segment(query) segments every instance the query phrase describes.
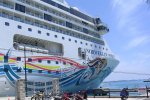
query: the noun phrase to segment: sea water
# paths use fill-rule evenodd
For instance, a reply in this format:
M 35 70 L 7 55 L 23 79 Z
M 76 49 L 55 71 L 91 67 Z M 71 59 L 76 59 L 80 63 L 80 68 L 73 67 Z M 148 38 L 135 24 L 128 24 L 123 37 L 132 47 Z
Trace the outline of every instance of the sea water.
M 136 88 L 143 88 L 147 87 L 145 86 L 150 87 L 150 82 L 143 82 L 146 80 L 120 80 L 122 81 L 117 81 L 103 82 L 101 85 L 101 87 L 105 88 L 116 89 L 120 89 L 127 88 L 131 89 Z
M 117 89 L 124 89 L 122 88 L 135 89 L 139 90 L 142 89 L 146 89 L 146 87 L 150 87 L 150 82 L 143 82 L 146 80 L 142 79 L 144 80 L 126 80 L 116 81 L 104 82 L 100 85 L 102 88 Z M 130 92 L 130 94 L 129 92 L 130 96 L 142 95 L 141 92 Z M 121 93 L 113 93 L 111 94 L 116 96 L 117 94 L 117 96 Z

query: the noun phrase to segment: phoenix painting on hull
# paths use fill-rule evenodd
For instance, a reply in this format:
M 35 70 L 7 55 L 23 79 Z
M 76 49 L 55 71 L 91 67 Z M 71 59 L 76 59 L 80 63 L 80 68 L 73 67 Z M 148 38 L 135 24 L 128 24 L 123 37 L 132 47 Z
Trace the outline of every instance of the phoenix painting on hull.
M 109 48 L 106 42 L 102 37 L 102 36 L 109 31 L 108 27 L 103 23 L 101 22 L 100 18 L 93 18 L 69 6 L 65 1 L 61 0 L 39 0 L 41 1 L 33 0 L 10 0 L 4 1 L 0 1 L 0 12 L 0 27 L 1 31 L 0 36 L 0 83 L 1 87 L 0 92 L 0 96 L 5 96 L 7 95 L 11 96 L 15 95 L 16 83 L 17 80 L 25 77 L 24 51 L 25 49 L 26 57 L 26 67 L 28 83 L 27 84 L 28 95 L 32 95 L 36 91 L 44 90 L 45 91 L 51 91 L 52 87 L 52 78 L 59 78 L 60 87 L 62 91 L 69 91 L 73 92 L 81 90 L 90 89 L 99 87 L 100 83 L 112 72 L 119 62 L 115 56 Z

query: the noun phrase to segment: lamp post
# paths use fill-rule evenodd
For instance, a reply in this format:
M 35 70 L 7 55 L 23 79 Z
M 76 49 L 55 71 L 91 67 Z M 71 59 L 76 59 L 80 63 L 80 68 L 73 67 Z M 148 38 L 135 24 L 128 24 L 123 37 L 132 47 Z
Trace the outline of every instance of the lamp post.
M 24 60 L 25 72 L 25 95 L 27 98 L 27 78 L 26 65 L 26 50 L 24 45 Z

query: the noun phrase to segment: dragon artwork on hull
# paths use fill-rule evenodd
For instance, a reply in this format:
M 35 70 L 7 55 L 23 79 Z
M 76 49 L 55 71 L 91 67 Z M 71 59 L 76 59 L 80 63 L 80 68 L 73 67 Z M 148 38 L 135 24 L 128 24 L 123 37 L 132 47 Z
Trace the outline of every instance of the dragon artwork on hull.
M 50 78 L 59 78 L 61 88 L 62 87 L 66 87 L 70 85 L 78 86 L 81 85 L 89 83 L 92 80 L 96 79 L 97 75 L 98 77 L 99 75 L 106 66 L 107 65 L 107 61 L 104 59 L 97 58 L 87 63 L 87 66 L 84 66 L 72 60 L 65 58 L 52 56 L 48 57 L 40 56 L 36 56 L 31 58 L 27 57 L 29 59 L 26 61 L 26 65 L 28 74 L 32 75 L 32 74 L 36 76 L 40 76 L 40 74 L 46 76 Z M 5 55 L 1 53 L 0 55 L 1 59 L 1 63 L 3 60 L 4 64 L 0 66 L 1 73 L 3 70 L 3 74 L 0 74 L 6 76 L 8 81 L 10 82 L 12 86 L 15 86 L 16 81 L 21 78 L 20 75 L 21 74 L 24 76 L 24 61 L 17 61 L 20 59 L 25 57 L 15 58 L 16 57 L 11 58 L 8 53 Z M 65 65 L 71 65 L 67 67 L 69 68 L 62 67 L 58 65 L 59 66 L 45 66 L 47 65 L 36 63 L 40 60 L 39 59 L 43 61 L 47 61 L 51 62 L 54 61 L 66 63 Z M 38 83 L 41 79 L 40 80 L 36 80 Z M 32 81 L 30 79 L 30 77 L 28 81 Z M 23 63 L 23 64 L 19 64 L 19 63 Z M 20 66 L 21 65 L 23 66 Z M 65 91 L 65 88 L 64 89 Z

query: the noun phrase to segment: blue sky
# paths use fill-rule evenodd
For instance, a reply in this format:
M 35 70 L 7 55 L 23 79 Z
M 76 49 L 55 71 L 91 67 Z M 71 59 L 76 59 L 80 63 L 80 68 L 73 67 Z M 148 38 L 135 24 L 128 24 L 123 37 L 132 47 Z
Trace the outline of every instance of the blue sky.
M 128 72 L 135 73 L 145 73 L 149 74 L 150 72 L 150 20 L 150 6 L 148 6 L 144 1 L 146 0 L 65 0 L 72 6 L 74 6 L 78 8 L 83 12 L 95 17 L 99 17 L 101 18 L 103 22 L 107 24 L 110 30 L 110 32 L 104 35 L 104 37 L 108 43 L 108 44 L 112 50 L 118 57 L 120 61 L 120 63 L 115 70 L 116 71 Z M 108 78 L 107 76 L 106 81 L 113 80 L 128 80 L 135 79 L 150 78 L 150 75 L 138 75 L 117 73 L 112 73 Z

